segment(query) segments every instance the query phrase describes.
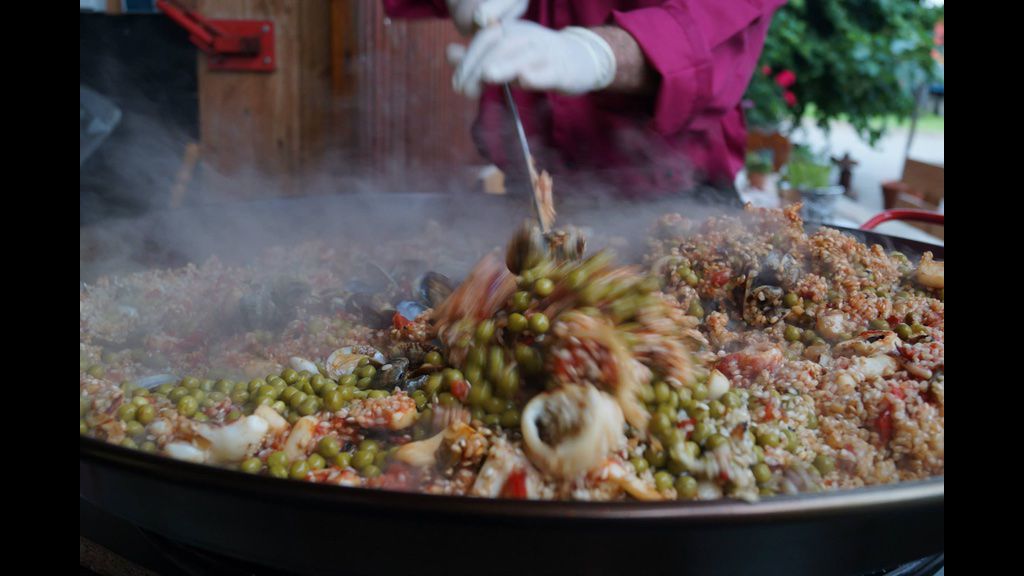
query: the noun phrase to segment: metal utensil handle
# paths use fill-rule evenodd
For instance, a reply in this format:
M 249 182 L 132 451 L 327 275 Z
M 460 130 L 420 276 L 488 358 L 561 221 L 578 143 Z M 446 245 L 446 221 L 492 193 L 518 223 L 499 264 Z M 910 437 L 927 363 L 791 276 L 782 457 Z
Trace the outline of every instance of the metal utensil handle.
M 512 114 L 517 133 L 519 144 L 528 173 L 530 181 L 530 189 L 529 193 L 536 218 L 544 234 L 549 232 L 545 220 L 541 215 L 540 205 L 537 196 L 537 186 L 538 176 L 534 167 L 528 143 L 517 105 L 513 97 L 509 82 L 503 85 L 503 92 L 508 106 Z
M 884 211 L 875 216 L 860 226 L 860 230 L 872 230 L 879 225 L 890 220 L 904 220 L 925 222 L 944 225 L 944 214 L 929 211 L 912 209 L 893 209 Z

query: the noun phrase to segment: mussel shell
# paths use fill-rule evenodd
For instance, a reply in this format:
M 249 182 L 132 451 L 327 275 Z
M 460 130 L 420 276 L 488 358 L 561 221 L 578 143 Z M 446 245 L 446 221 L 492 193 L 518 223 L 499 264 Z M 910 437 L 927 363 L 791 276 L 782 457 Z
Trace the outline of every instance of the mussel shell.
M 386 364 L 380 368 L 379 382 L 382 388 L 389 390 L 401 385 L 406 375 L 408 367 L 410 363 L 408 359 L 402 358 L 393 358 Z
M 546 243 L 541 231 L 537 225 L 527 221 L 518 230 L 508 245 L 506 253 L 506 265 L 509 271 L 517 275 L 523 271 L 531 268 L 539 263 L 542 259 L 546 250 Z
M 419 302 L 411 301 L 402 301 L 397 304 L 395 308 L 400 315 L 406 319 L 411 321 L 416 319 L 420 315 L 428 309 L 425 306 Z
M 416 291 L 419 298 L 422 303 L 431 308 L 435 308 L 451 295 L 454 290 L 455 285 L 448 277 L 436 272 L 430 271 L 423 275 L 417 282 Z

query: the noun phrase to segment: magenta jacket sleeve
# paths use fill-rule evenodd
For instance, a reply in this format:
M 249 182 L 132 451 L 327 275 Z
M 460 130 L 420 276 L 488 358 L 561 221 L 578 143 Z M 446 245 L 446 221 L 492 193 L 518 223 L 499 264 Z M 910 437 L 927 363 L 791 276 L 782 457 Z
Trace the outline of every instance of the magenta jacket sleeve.
M 394 18 L 417 18 L 444 17 L 448 15 L 448 12 L 445 0 L 384 0 L 383 2 L 385 11 L 388 16 Z
M 627 31 L 636 39 L 650 64 L 661 77 L 654 112 L 654 130 L 667 135 L 676 133 L 684 128 L 697 129 L 702 127 L 691 123 L 710 120 L 736 107 L 740 101 L 757 63 L 772 15 L 786 0 L 668 0 L 660 2 L 648 2 L 649 6 L 613 13 L 613 22 Z

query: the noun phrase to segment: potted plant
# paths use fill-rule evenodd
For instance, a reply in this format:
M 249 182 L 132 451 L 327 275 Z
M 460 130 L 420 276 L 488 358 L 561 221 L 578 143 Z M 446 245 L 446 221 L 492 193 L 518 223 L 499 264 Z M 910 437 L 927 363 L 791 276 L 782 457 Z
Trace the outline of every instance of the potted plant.
M 752 187 L 761 190 L 765 189 L 767 177 L 773 170 L 773 164 L 766 154 L 758 152 L 749 152 L 746 157 L 745 165 L 748 181 Z
M 819 222 L 824 222 L 831 218 L 836 200 L 844 191 L 842 186 L 830 185 L 832 166 L 828 159 L 814 153 L 806 147 L 798 146 L 794 150 L 789 162 L 786 167 L 786 180 L 790 188 L 799 193 L 799 197 L 804 203 L 804 217 L 808 220 Z

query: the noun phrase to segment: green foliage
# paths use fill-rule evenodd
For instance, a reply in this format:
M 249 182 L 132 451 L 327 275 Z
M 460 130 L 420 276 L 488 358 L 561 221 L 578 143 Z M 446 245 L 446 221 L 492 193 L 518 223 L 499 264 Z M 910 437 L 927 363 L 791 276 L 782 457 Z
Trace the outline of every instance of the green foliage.
M 746 111 L 751 126 L 771 126 L 787 120 L 797 127 L 809 106 L 814 106 L 816 123 L 825 130 L 837 119 L 848 121 L 871 145 L 883 135 L 890 123 L 907 117 L 913 112 L 915 88 L 934 76 L 935 64 L 931 57 L 933 25 L 943 11 L 925 5 L 919 0 L 791 0 L 776 13 L 766 41 L 761 61 L 745 97 L 754 104 Z M 784 99 L 786 90 L 775 83 L 776 74 L 787 70 L 795 73 L 795 82 L 788 89 L 795 100 L 790 107 Z M 764 65 L 771 69 L 769 76 L 762 73 Z

